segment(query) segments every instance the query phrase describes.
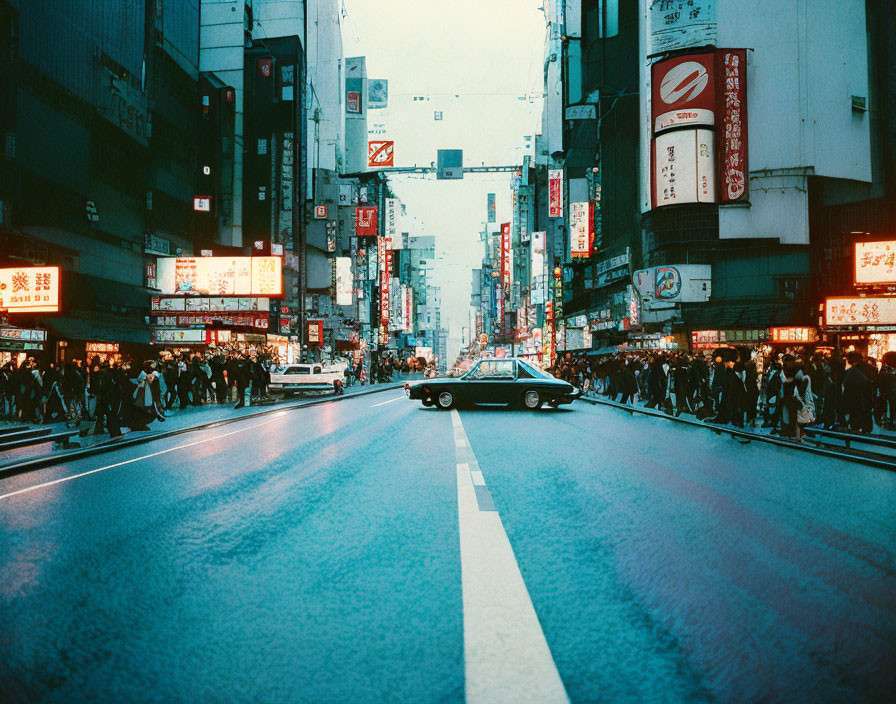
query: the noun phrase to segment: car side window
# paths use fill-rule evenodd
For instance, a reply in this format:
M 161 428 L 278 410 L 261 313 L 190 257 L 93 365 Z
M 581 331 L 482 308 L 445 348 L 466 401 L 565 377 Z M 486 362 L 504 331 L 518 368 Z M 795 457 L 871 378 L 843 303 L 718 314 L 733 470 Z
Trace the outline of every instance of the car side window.
M 315 366 L 314 369 L 313 373 L 316 374 L 320 374 L 321 372 L 321 367 L 319 367 Z

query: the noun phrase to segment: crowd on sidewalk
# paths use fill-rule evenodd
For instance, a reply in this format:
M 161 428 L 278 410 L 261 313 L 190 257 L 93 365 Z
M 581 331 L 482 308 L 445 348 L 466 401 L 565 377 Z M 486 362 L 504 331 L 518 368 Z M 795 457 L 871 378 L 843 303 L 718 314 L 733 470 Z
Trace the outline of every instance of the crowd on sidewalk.
M 830 355 L 779 353 L 757 358 L 748 347 L 736 349 L 725 348 L 703 353 L 667 352 L 634 352 L 594 357 L 570 353 L 561 356 L 551 370 L 554 375 L 572 383 L 587 393 L 602 395 L 625 404 L 643 403 L 646 407 L 660 409 L 674 415 L 691 414 L 701 420 L 740 427 L 758 425 L 784 437 L 801 439 L 805 427 L 815 425 L 829 429 L 845 429 L 869 434 L 875 427 L 896 428 L 896 353 L 886 353 L 880 362 L 853 351 L 842 353 L 836 349 Z

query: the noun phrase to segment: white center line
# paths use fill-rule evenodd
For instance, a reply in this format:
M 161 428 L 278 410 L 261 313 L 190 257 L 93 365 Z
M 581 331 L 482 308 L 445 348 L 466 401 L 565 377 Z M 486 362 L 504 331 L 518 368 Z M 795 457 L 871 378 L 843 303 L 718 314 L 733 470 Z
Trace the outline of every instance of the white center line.
M 373 404 L 373 405 L 369 407 L 375 407 L 383 405 L 407 398 L 404 396 L 400 396 L 377 404 Z
M 0 496 L 1 500 L 76 479 L 110 469 L 115 468 L 171 452 L 220 439 L 232 435 L 254 429 L 273 422 L 280 419 L 275 417 L 265 421 L 209 438 L 204 439 L 160 451 L 95 469 L 17 490 Z
M 462 437 L 468 450 L 457 453 L 457 479 L 461 558 L 466 702 L 473 704 L 503 702 L 569 702 L 568 697 L 552 656 L 498 512 L 479 509 L 472 473 L 482 476 L 457 411 L 451 410 L 456 439 Z

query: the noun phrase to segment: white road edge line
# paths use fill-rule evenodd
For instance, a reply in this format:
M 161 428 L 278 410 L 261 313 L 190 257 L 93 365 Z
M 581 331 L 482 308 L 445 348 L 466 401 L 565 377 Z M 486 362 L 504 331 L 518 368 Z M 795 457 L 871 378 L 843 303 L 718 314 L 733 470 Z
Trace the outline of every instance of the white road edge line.
M 209 438 L 196 441 L 124 461 L 66 477 L 20 489 L 0 496 L 1 500 L 76 479 L 89 475 L 154 457 L 181 449 L 201 444 L 257 428 L 280 419 L 281 414 L 276 414 L 276 416 L 265 421 Z
M 568 697 L 547 643 L 498 511 L 479 511 L 470 468 L 471 464 L 479 469 L 457 410 L 451 410 L 455 437 L 465 439 L 466 453 L 457 452 L 457 476 L 462 588 L 466 702 L 471 704 L 505 702 L 569 702 Z
M 380 403 L 374 404 L 369 407 L 375 407 L 383 405 L 407 398 L 403 395 Z

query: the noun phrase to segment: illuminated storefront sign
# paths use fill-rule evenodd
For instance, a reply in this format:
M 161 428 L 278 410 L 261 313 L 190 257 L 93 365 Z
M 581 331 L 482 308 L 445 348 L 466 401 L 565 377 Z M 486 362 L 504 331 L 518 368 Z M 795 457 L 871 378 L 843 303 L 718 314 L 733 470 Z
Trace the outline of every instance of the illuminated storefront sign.
M 281 257 L 200 257 L 196 258 L 159 258 L 158 263 L 158 277 L 157 284 L 162 293 L 189 296 L 194 295 L 217 296 L 271 296 L 278 297 L 282 295 Z
M 860 286 L 867 286 L 896 284 L 896 241 L 868 242 L 859 242 L 855 244 L 855 283 Z
M 716 347 L 737 344 L 746 345 L 764 343 L 769 340 L 769 331 L 765 328 L 749 328 L 745 329 L 713 330 L 694 331 L 691 335 L 692 348 L 696 350 L 712 349 Z
M 152 344 L 205 344 L 206 340 L 206 331 L 203 329 L 164 329 L 154 328 L 152 331 Z
M 117 354 L 119 351 L 119 343 L 101 342 L 87 342 L 85 345 L 85 352 L 88 354 Z
M 321 347 L 323 346 L 323 321 L 308 321 L 306 328 L 306 342 L 308 346 Z
M 835 327 L 840 326 L 896 326 L 896 298 L 878 297 L 832 297 L 825 300 L 825 322 L 827 326 Z
M 573 258 L 589 258 L 592 254 L 594 237 L 593 220 L 593 205 L 589 202 L 576 202 L 570 204 L 570 253 Z
M 59 312 L 60 272 L 59 267 L 17 267 L 0 269 L 0 312 L 18 313 Z
M 772 342 L 811 343 L 818 341 L 818 335 L 815 328 L 805 327 L 786 327 L 782 328 L 770 328 L 770 338 Z
M 563 216 L 563 203 L 564 199 L 563 192 L 563 170 L 552 170 L 549 170 L 548 180 L 549 200 L 549 217 L 558 218 Z

